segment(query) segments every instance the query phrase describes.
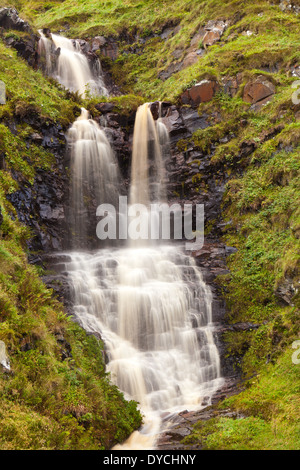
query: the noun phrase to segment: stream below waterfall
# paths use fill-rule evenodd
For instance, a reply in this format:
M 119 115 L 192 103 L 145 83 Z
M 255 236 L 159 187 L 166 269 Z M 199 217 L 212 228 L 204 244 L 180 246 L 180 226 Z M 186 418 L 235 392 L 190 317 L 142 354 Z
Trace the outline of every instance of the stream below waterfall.
M 184 410 L 197 410 L 209 404 L 214 393 L 222 384 L 219 353 L 215 343 L 211 292 L 193 258 L 180 245 L 170 240 L 163 243 L 159 240 L 132 240 L 87 252 L 87 235 L 85 229 L 89 222 L 90 212 L 87 207 L 89 198 L 94 200 L 95 207 L 101 204 L 111 204 L 115 207 L 119 191 L 120 177 L 115 156 L 100 126 L 88 116 L 84 108 L 81 115 L 71 127 L 67 136 L 71 160 L 71 191 L 70 210 L 73 222 L 72 229 L 71 251 L 62 253 L 71 288 L 74 314 L 76 319 L 87 331 L 100 334 L 105 344 L 107 359 L 107 370 L 111 375 L 111 379 L 124 394 L 126 398 L 136 400 L 144 417 L 144 426 L 116 449 L 154 449 L 157 438 L 174 414 Z M 166 200 L 166 176 L 164 166 L 165 154 L 168 150 L 168 137 L 166 128 L 159 119 L 155 121 L 147 103 L 138 108 L 134 127 L 129 198 L 130 208 L 135 204 L 143 204 L 147 209 L 151 203 Z M 56 66 L 51 71 L 68 89 L 83 91 L 86 83 L 91 82 L 83 55 L 72 41 L 52 34 L 52 40 L 60 49 Z M 46 63 L 50 71 L 50 39 L 42 35 L 40 48 L 46 56 Z M 102 83 L 101 77 L 92 77 L 95 83 Z M 96 211 L 92 214 L 96 221 Z

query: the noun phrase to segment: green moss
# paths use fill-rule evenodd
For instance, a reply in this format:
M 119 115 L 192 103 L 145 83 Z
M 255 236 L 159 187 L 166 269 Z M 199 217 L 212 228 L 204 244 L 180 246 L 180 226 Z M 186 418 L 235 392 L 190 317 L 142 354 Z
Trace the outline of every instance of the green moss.
M 0 113 L 0 119 L 8 120 L 15 116 L 24 119 L 25 117 L 33 119 L 41 124 L 43 123 L 59 121 L 65 127 L 69 125 L 74 119 L 74 111 L 75 103 L 67 98 L 67 93 L 56 83 L 52 80 L 48 80 L 39 70 L 34 70 L 30 67 L 23 60 L 19 58 L 14 50 L 7 47 L 0 41 L 0 59 L 2 66 L 0 70 L 0 78 L 4 83 L 6 87 L 7 103 L 1 106 Z
M 250 381 L 246 390 L 222 402 L 218 407 L 225 410 L 229 408 L 236 413 L 235 417 L 220 416 L 216 408 L 215 417 L 205 422 L 200 421 L 194 427 L 192 434 L 183 440 L 185 444 L 199 443 L 205 450 L 299 450 L 299 438 L 300 432 L 298 415 L 299 399 L 299 378 L 300 370 L 298 365 L 292 362 L 292 350 L 290 347 L 276 364 L 264 365 L 259 376 Z

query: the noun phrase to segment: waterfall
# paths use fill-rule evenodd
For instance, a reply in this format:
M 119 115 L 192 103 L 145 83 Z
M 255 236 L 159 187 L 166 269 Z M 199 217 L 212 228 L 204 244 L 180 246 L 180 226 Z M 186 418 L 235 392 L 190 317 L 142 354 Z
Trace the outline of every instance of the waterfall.
M 77 92 L 85 98 L 88 91 L 91 95 L 104 96 L 108 96 L 108 92 L 103 82 L 101 66 L 100 60 L 96 59 L 95 70 L 94 74 L 86 56 L 82 52 L 78 41 L 69 39 L 60 35 L 49 33 L 48 37 L 41 31 L 39 31 L 40 35 L 39 46 L 38 48 L 40 60 L 44 59 L 45 63 L 44 65 L 45 73 L 58 81 L 62 86 L 71 91 Z
M 70 218 L 72 243 L 73 247 L 87 247 L 87 238 L 89 233 L 95 234 L 96 217 L 95 219 L 96 208 L 102 203 L 109 203 L 117 208 L 119 193 L 119 184 L 120 178 L 116 159 L 109 142 L 104 132 L 95 121 L 89 118 L 89 114 L 86 109 L 82 108 L 80 117 L 76 120 L 68 131 L 67 138 L 70 156 L 71 187 L 70 190 Z
M 155 124 L 148 102 L 138 108 L 135 121 L 133 139 L 132 162 L 131 175 L 130 204 L 144 204 L 147 206 L 151 202 L 161 201 L 166 199 L 165 185 L 164 181 L 165 177 L 165 173 L 163 161 L 163 149 L 168 140 L 165 132 L 166 130 L 164 125 L 160 120 L 159 127 Z
M 46 75 L 51 76 L 52 76 L 54 69 L 52 60 L 52 56 L 55 56 L 55 49 L 53 41 L 48 37 L 41 31 L 39 31 L 40 35 L 40 38 L 38 44 L 38 54 L 39 60 L 42 65 L 44 70 L 45 70 Z
M 103 249 L 92 252 L 71 251 L 65 266 L 70 281 L 75 317 L 88 332 L 100 333 L 105 343 L 108 360 L 107 368 L 113 381 L 128 399 L 133 399 L 138 402 L 145 417 L 145 424 L 141 430 L 134 433 L 128 441 L 114 449 L 152 449 L 161 430 L 163 417 L 188 409 L 194 410 L 208 404 L 213 394 L 222 384 L 219 355 L 214 339 L 214 330 L 212 306 L 212 294 L 193 258 L 173 243 L 152 245 L 146 241 L 143 245 L 131 243 L 122 248 Z M 109 203 L 118 191 L 115 162 L 100 129 L 84 112 L 70 129 L 69 138 L 72 145 L 72 166 L 76 169 L 72 207 L 77 226 L 81 226 L 83 187 L 92 174 L 94 191 L 98 183 L 99 199 Z M 160 201 L 166 199 L 164 165 L 164 156 L 168 146 L 167 130 L 161 120 L 154 121 L 147 103 L 138 109 L 134 128 L 131 175 L 130 204 L 142 203 L 148 206 L 151 201 Z

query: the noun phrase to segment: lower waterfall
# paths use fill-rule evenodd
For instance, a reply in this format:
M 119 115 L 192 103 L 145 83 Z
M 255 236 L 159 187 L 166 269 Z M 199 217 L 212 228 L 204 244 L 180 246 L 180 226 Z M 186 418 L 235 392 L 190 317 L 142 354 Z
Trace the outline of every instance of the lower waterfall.
M 107 368 L 113 381 L 128 399 L 137 400 L 144 415 L 144 424 L 141 430 L 134 433 L 128 441 L 113 449 L 154 449 L 157 438 L 167 418 L 183 410 L 195 410 L 207 405 L 214 393 L 222 384 L 219 353 L 214 340 L 214 331 L 211 289 L 205 284 L 200 270 L 196 265 L 193 257 L 184 252 L 183 247 L 170 241 L 163 243 L 144 240 L 132 240 L 123 247 L 105 248 L 91 252 L 76 248 L 69 253 L 65 266 L 70 282 L 75 317 L 86 331 L 100 334 L 106 346 Z M 134 132 L 130 200 L 130 204 L 144 203 L 147 208 L 151 201 L 156 201 L 165 196 L 163 165 L 164 151 L 167 145 L 166 130 L 160 121 L 155 122 L 146 103 L 137 112 Z M 88 132 L 88 149 L 93 149 L 93 159 L 101 158 L 100 150 L 103 146 L 94 145 L 93 140 L 99 138 L 99 130 L 95 131 L 95 123 L 87 121 L 87 116 L 83 114 L 82 119 L 74 123 L 81 129 L 82 124 Z M 82 145 L 83 134 L 71 130 L 73 148 L 79 143 L 81 159 L 86 157 L 83 151 L 87 144 Z M 87 153 L 85 165 L 91 161 Z M 101 189 L 103 197 L 110 196 Z M 105 158 L 112 155 L 105 150 Z M 104 178 L 103 185 L 109 180 Z M 104 199 L 104 203 L 112 202 Z
M 177 246 L 164 246 L 153 248 L 128 248 L 117 250 L 100 250 L 93 253 L 73 252 L 69 253 L 70 261 L 65 265 L 71 282 L 75 315 L 81 325 L 89 332 L 100 333 L 106 345 L 108 361 L 107 369 L 111 374 L 112 381 L 125 393 L 125 398 L 137 400 L 145 416 L 146 426 L 134 436 L 133 442 L 125 444 L 129 448 L 140 448 L 144 445 L 153 447 L 162 417 L 187 409 L 192 410 L 199 409 L 203 403 L 209 404 L 211 396 L 222 384 L 219 355 L 213 337 L 214 326 L 212 320 L 212 295 L 192 257 L 185 254 Z

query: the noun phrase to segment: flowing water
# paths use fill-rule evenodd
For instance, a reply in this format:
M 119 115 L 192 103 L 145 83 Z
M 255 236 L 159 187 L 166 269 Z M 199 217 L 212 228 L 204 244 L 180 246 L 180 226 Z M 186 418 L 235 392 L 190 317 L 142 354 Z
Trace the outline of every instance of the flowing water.
M 199 409 L 204 401 L 207 404 L 214 391 L 221 386 L 219 354 L 213 338 L 212 305 L 211 293 L 193 259 L 185 254 L 177 246 L 170 246 L 127 248 L 116 250 L 100 250 L 94 253 L 72 252 L 66 267 L 71 281 L 75 314 L 80 323 L 87 331 L 100 333 L 106 345 L 109 362 L 107 368 L 111 375 L 112 379 L 127 398 L 137 400 L 145 416 L 146 426 L 134 435 L 124 448 L 153 448 L 163 414 L 168 415 L 188 409 L 192 410 Z
M 46 74 L 54 78 L 67 89 L 73 92 L 77 92 L 86 98 L 87 90 L 91 95 L 108 96 L 108 92 L 104 84 L 102 77 L 101 64 L 99 60 L 96 60 L 93 70 L 89 63 L 87 58 L 82 52 L 78 41 L 69 39 L 57 34 L 49 34 L 48 37 L 41 31 L 39 31 L 40 35 L 39 48 L 39 56 L 45 58 L 45 70 Z M 54 63 L 50 58 L 55 57 Z
M 165 172 L 163 160 L 163 153 L 168 143 L 168 137 L 165 126 L 161 121 L 155 124 L 148 102 L 138 108 L 135 120 L 133 140 L 131 171 L 130 204 L 143 204 L 147 206 L 152 202 L 159 202 L 166 200 L 165 181 Z
M 92 252 L 71 250 L 66 266 L 72 290 L 75 317 L 87 331 L 100 333 L 105 343 L 108 360 L 107 368 L 113 381 L 128 399 L 133 399 L 138 402 L 145 417 L 142 429 L 134 433 L 127 442 L 114 449 L 153 449 L 164 419 L 186 409 L 194 410 L 208 404 L 213 394 L 222 384 L 219 354 L 215 343 L 211 292 L 193 258 L 173 243 L 166 244 L 135 241 L 130 240 L 125 247 L 103 249 Z M 115 158 L 100 128 L 83 110 L 82 115 L 73 125 L 69 134 L 72 150 L 72 167 L 76 176 L 73 188 L 72 210 L 78 231 L 82 223 L 80 217 L 84 188 L 91 174 L 99 203 L 112 203 L 118 192 L 118 179 Z M 130 196 L 130 204 L 142 203 L 148 207 L 150 202 L 166 200 L 165 175 L 163 162 L 168 143 L 166 128 L 160 120 L 154 121 L 147 103 L 138 109 L 134 130 Z
M 82 108 L 80 117 L 76 120 L 68 131 L 67 138 L 70 155 L 71 186 L 70 191 L 70 218 L 72 241 L 72 246 L 87 248 L 87 243 L 88 231 L 89 225 L 96 222 L 96 207 L 102 203 L 110 203 L 116 208 L 118 204 L 120 177 L 118 166 L 116 159 L 105 133 L 94 120 L 90 119 L 88 111 Z M 93 209 L 92 214 L 88 213 L 91 205 Z

